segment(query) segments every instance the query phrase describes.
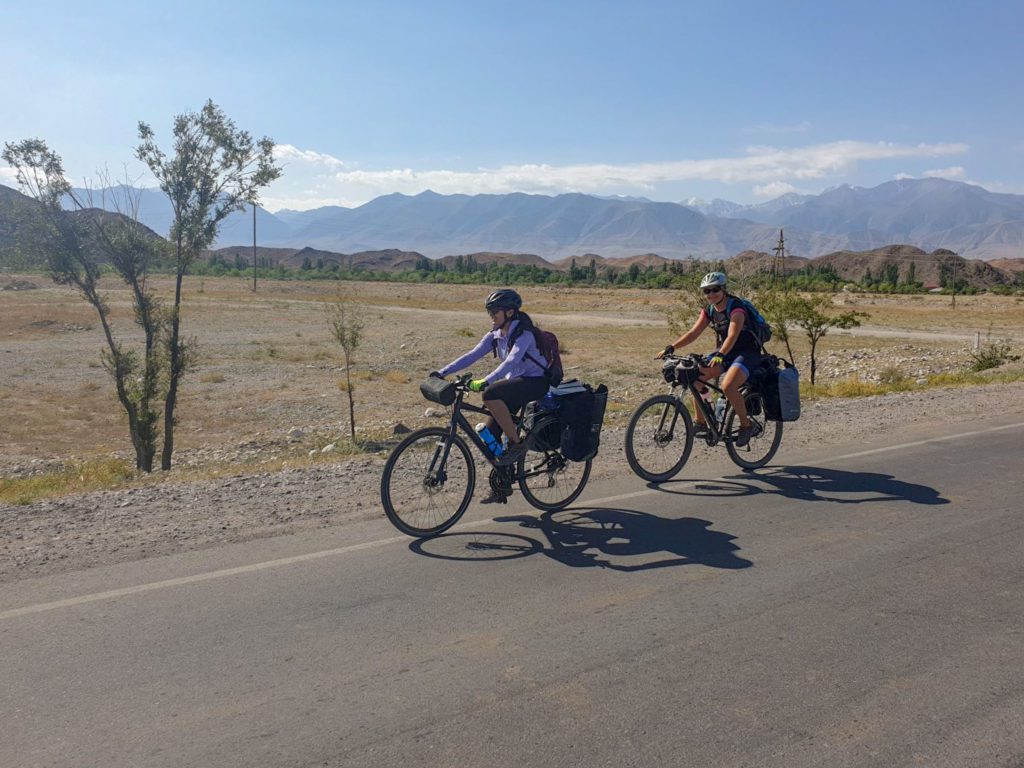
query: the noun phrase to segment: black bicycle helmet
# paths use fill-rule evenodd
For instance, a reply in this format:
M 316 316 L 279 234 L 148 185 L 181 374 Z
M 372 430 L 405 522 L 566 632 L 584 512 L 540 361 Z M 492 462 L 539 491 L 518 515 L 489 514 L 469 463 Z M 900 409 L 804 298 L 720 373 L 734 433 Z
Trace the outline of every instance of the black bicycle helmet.
M 485 308 L 489 311 L 500 309 L 513 309 L 517 310 L 521 308 L 523 302 L 521 297 L 514 289 L 499 289 L 488 296 L 485 302 Z

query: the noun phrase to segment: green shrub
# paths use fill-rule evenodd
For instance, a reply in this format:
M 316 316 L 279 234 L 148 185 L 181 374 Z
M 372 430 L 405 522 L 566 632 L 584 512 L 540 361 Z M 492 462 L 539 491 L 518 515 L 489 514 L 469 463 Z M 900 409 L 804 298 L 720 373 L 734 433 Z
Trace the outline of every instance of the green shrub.
M 968 369 L 974 372 L 978 372 L 998 367 L 1009 361 L 1015 361 L 1020 359 L 1020 355 L 1014 355 L 1008 342 L 1004 341 L 987 342 L 980 350 L 971 353 L 972 361 Z

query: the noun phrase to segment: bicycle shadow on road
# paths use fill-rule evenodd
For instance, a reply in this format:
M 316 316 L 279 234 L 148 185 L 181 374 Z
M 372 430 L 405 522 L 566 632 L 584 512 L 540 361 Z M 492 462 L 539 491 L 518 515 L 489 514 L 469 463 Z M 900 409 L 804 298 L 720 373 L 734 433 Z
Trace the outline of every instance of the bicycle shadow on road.
M 538 517 L 522 515 L 495 518 L 495 522 L 517 522 L 521 528 L 540 531 L 547 540 L 547 545 L 541 544 L 543 554 L 570 567 L 597 567 L 626 572 L 696 564 L 725 569 L 741 569 L 751 567 L 753 563 L 735 554 L 740 548 L 734 541 L 736 537 L 727 533 L 710 529 L 712 522 L 696 518 L 665 518 L 641 511 L 616 508 L 583 508 L 543 514 Z
M 802 466 L 782 466 L 750 471 L 716 480 L 679 481 L 648 486 L 667 493 L 691 496 L 738 496 L 762 494 L 777 494 L 793 500 L 827 502 L 843 504 L 902 501 L 926 505 L 939 505 L 951 503 L 936 488 L 900 480 L 893 475 L 870 472 L 852 472 L 829 468 Z
M 801 466 L 783 466 L 750 472 L 746 477 L 754 477 L 773 488 L 767 492 L 780 494 L 793 500 L 822 501 L 843 504 L 858 504 L 872 502 L 904 501 L 925 505 L 942 505 L 951 503 L 937 489 L 924 485 L 900 480 L 889 474 L 870 472 L 852 472 L 829 468 Z

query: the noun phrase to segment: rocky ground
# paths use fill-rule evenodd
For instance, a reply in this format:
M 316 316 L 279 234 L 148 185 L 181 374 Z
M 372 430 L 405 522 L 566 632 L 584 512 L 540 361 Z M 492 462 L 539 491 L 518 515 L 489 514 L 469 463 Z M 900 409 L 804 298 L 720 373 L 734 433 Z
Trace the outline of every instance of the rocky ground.
M 191 279 L 187 286 L 184 322 L 197 343 L 198 367 L 186 378 L 178 413 L 173 471 L 137 481 L 124 490 L 77 494 L 21 506 L 0 505 L 0 580 L 10 580 L 333 525 L 381 514 L 377 490 L 384 458 L 403 430 L 442 423 L 446 413 L 421 399 L 416 385 L 423 375 L 472 346 L 484 329 L 480 286 L 266 282 L 256 294 L 245 281 Z M 104 342 L 93 312 L 74 292 L 35 276 L 5 281 L 18 288 L 0 292 L 0 481 L 39 476 L 114 457 L 129 460 L 124 417 L 98 356 Z M 653 355 L 670 339 L 665 312 L 679 300 L 675 292 L 536 287 L 524 290 L 535 318 L 559 334 L 568 376 L 608 385 L 610 393 L 602 451 L 594 467 L 598 476 L 627 472 L 621 440 L 629 415 L 644 398 L 664 390 Z M 869 311 L 871 327 L 830 335 L 819 348 L 818 376 L 823 383 L 855 376 L 870 381 L 897 374 L 914 382 L 931 374 L 965 370 L 977 332 L 1013 339 L 1018 352 L 1024 326 L 1024 300 L 1012 297 L 965 297 L 954 316 L 945 297 L 839 296 L 836 303 Z M 984 414 L 1019 414 L 1024 406 L 1022 385 L 997 385 L 974 389 L 914 391 L 875 398 L 829 399 L 809 404 L 801 421 L 788 427 L 779 459 L 806 452 L 808 446 L 872 440 L 901 424 L 940 419 L 954 428 Z M 346 371 L 324 321 L 324 301 L 338 300 L 339 292 L 362 312 L 366 330 L 354 366 Z M 127 294 L 111 283 L 109 297 L 118 338 L 132 340 L 132 316 Z M 344 386 L 353 386 L 362 452 L 353 454 L 346 438 L 348 410 Z M 807 346 L 797 337 L 793 351 L 806 379 Z M 709 449 L 697 448 L 685 473 L 700 465 Z
M 157 485 L 114 491 L 95 492 L 19 506 L 0 505 L 0 582 L 313 529 L 383 515 L 378 496 L 383 454 L 275 471 L 191 481 L 168 480 Z M 788 425 L 775 464 L 784 464 L 788 456 L 807 456 L 809 450 L 828 445 L 859 443 L 868 448 L 882 437 L 928 422 L 940 421 L 951 430 L 963 429 L 983 415 L 1002 414 L 1010 423 L 1024 418 L 1024 383 L 969 389 L 923 390 L 856 399 L 826 399 L 807 404 L 801 421 Z M 611 423 L 602 437 L 602 450 L 594 465 L 596 478 L 628 473 L 622 446 L 623 425 Z M 693 476 L 718 448 L 697 447 L 682 476 Z

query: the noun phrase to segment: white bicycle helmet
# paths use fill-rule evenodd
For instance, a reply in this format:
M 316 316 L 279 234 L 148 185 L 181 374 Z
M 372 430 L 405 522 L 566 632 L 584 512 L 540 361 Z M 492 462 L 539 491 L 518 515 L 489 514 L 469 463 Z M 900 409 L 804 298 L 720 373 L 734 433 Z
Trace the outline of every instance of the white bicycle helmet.
M 714 271 L 709 273 L 704 276 L 699 287 L 702 289 L 709 287 L 718 286 L 725 287 L 727 281 L 726 276 L 723 272 Z

